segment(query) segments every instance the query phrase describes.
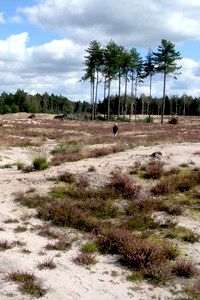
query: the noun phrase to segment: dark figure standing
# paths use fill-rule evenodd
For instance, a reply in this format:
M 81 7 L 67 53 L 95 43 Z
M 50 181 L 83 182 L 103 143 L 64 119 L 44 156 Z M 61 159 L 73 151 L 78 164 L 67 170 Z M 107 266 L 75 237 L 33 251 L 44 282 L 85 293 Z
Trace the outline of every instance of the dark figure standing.
M 114 137 L 117 137 L 118 133 L 118 127 L 116 122 L 115 125 L 113 127 L 113 131 Z

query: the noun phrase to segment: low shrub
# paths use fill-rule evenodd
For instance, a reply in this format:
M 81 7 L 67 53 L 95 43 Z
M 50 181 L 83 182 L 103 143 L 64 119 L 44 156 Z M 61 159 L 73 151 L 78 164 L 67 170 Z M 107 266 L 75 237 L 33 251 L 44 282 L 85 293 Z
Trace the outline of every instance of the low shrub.
M 89 187 L 89 181 L 87 177 L 84 177 L 82 176 L 78 179 L 77 183 L 77 187 L 80 189 L 85 189 L 85 188 Z
M 49 166 L 49 164 L 47 160 L 46 156 L 42 155 L 40 155 L 35 158 L 34 159 L 32 163 L 34 168 L 36 171 L 41 170 L 47 169 Z
M 95 172 L 96 170 L 94 166 L 90 166 L 88 169 L 88 172 Z
M 70 153 L 66 154 L 61 153 L 57 154 L 54 154 L 51 160 L 51 162 L 54 166 L 64 164 L 62 163 L 73 161 L 77 161 L 82 159 L 83 157 L 81 153 Z
M 136 161 L 131 167 L 130 166 L 129 173 L 130 175 L 135 174 L 137 174 L 141 169 L 142 168 L 141 163 Z
M 92 218 L 88 213 L 79 208 L 76 204 L 63 202 L 61 201 L 55 201 L 55 202 L 48 204 L 46 204 L 41 207 L 37 208 L 37 212 L 39 217 L 47 221 L 51 220 L 53 224 L 57 225 L 58 226 L 68 226 L 79 229 L 84 231 L 91 232 L 95 230 L 98 230 L 99 226 L 99 222 L 96 218 Z
M 60 239 L 54 243 L 48 243 L 45 247 L 45 249 L 50 250 L 57 250 L 62 251 L 69 250 L 71 248 L 72 244 L 72 242 L 70 240 L 68 241 L 64 239 L 60 238 L 62 239 Z
M 199 184 L 200 180 L 200 171 L 196 169 L 196 171 L 193 170 L 188 173 L 184 174 L 177 174 L 169 176 L 166 178 L 161 179 L 151 190 L 154 194 L 159 195 L 164 195 L 176 192 L 184 192 L 189 190 Z
M 106 188 L 111 190 L 115 195 L 124 197 L 128 199 L 136 198 L 138 195 L 141 188 L 141 186 L 139 185 L 129 177 L 126 175 L 113 173 L 109 183 L 106 186 Z
M 59 238 L 60 234 L 60 233 L 52 229 L 51 228 L 49 225 L 50 224 L 44 224 L 43 226 L 39 226 L 38 228 L 39 230 L 38 234 L 42 236 L 54 239 Z
M 63 182 L 70 183 L 70 184 L 75 182 L 76 180 L 74 174 L 71 173 L 67 171 L 66 171 L 62 173 L 58 176 L 58 180 Z
M 136 199 L 135 200 L 128 203 L 127 204 L 125 208 L 125 214 L 129 216 L 134 216 L 136 212 L 137 213 L 143 213 L 141 212 L 148 213 L 146 212 L 151 213 L 155 210 L 157 209 L 158 203 L 159 203 L 157 199 L 148 197 L 145 197 Z
M 112 227 L 108 229 L 102 231 L 102 233 L 98 235 L 97 240 L 97 245 L 99 249 L 102 253 L 119 254 L 121 246 L 126 243 L 126 241 L 133 238 L 135 236 L 129 230 L 123 229 L 116 227 Z
M 188 231 L 182 236 L 182 240 L 186 242 L 192 243 L 199 242 L 200 240 L 200 235 L 196 232 L 190 230 L 186 230 Z
M 24 173 L 28 173 L 34 171 L 34 166 L 32 165 L 24 165 L 23 169 L 22 169 Z
M 163 256 L 164 256 L 166 259 L 171 260 L 175 259 L 180 253 L 180 251 L 177 245 L 173 243 L 168 240 L 169 241 L 165 240 L 164 240 L 162 244 L 161 242 Z
M 86 244 L 82 245 L 81 250 L 83 253 L 94 253 L 98 251 L 98 248 L 96 244 L 92 243 L 84 243 Z
M 198 300 L 200 297 L 200 276 L 198 276 L 191 284 L 187 285 L 185 289 L 183 290 L 192 298 L 190 299 L 196 300 L 194 299 Z
M 192 243 L 197 242 L 200 240 L 200 238 L 199 234 L 191 230 L 184 227 L 178 226 L 177 227 L 169 229 L 165 232 L 165 237 L 168 238 L 173 239 L 177 239 L 183 241 Z
M 159 179 L 163 174 L 164 173 L 163 164 L 161 161 L 157 160 L 151 160 L 147 165 L 145 169 L 145 172 L 143 173 L 143 177 L 147 179 Z
M 192 277 L 199 272 L 198 271 L 198 270 L 192 263 L 185 260 L 179 260 L 175 262 L 172 267 L 172 273 L 176 275 L 176 276 L 188 278 Z
M 26 226 L 17 226 L 14 230 L 14 232 L 18 233 L 23 232 L 24 232 L 28 229 L 27 228 Z
M 16 165 L 18 170 L 23 170 L 24 169 L 24 165 L 26 165 L 22 162 L 17 162 Z
M 18 271 L 20 270 L 12 272 L 11 272 L 6 275 L 7 280 L 10 280 L 19 284 L 19 290 L 20 290 L 22 294 L 28 294 L 34 297 L 40 297 L 44 296 L 47 292 L 47 289 L 43 287 L 41 282 L 36 278 L 35 274 L 27 271 Z
M 171 268 L 168 262 L 164 264 L 160 265 L 153 265 L 145 270 L 144 273 L 144 278 L 148 280 L 153 283 L 158 284 L 165 284 L 172 279 Z
M 185 207 L 180 202 L 178 203 L 169 202 L 168 199 L 163 199 L 162 201 L 158 201 L 158 208 L 160 211 L 164 211 L 171 215 L 175 215 L 178 216 L 182 214 L 185 209 Z
M 4 251 L 12 248 L 13 247 L 12 243 L 11 243 L 6 240 L 0 240 L 0 251 Z
M 76 254 L 78 255 L 73 258 L 73 262 L 77 264 L 78 265 L 82 265 L 80 266 L 95 264 L 97 263 L 96 254 L 87 252 L 85 253 L 86 252 L 82 252 L 78 254 Z
M 154 229 L 158 227 L 158 226 L 154 219 L 151 215 L 150 213 L 141 212 L 137 212 L 137 210 L 132 216 L 125 220 L 121 222 L 121 227 L 123 227 L 127 229 L 136 230 L 141 230 L 139 231 L 150 229 Z
M 17 193 L 15 196 L 15 201 L 20 203 L 22 205 L 26 206 L 30 208 L 35 208 L 41 206 L 45 203 L 50 201 L 50 198 L 48 196 L 32 195 L 28 195 L 21 193 Z
M 56 267 L 56 265 L 54 261 L 53 262 L 53 258 L 46 258 L 43 262 L 39 262 L 38 261 L 37 268 L 41 270 L 44 269 L 55 269 Z
M 132 269 L 135 270 L 144 270 L 153 266 L 158 266 L 166 262 L 168 258 L 165 253 L 162 249 L 160 245 L 143 240 L 140 238 L 134 238 L 134 239 L 126 241 L 125 243 L 120 246 L 120 262 Z

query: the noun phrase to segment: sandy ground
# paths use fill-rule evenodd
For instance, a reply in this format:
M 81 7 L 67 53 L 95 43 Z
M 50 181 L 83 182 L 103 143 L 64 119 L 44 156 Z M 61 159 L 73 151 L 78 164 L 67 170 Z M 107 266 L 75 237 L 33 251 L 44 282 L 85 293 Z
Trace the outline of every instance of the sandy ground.
M 114 154 L 103 157 L 86 159 L 76 162 L 67 163 L 39 172 L 24 173 L 15 167 L 11 168 L 0 168 L 0 178 L 1 182 L 0 187 L 0 240 L 17 241 L 23 242 L 26 248 L 32 251 L 28 254 L 22 252 L 22 247 L 15 246 L 14 248 L 0 252 L 0 300 L 12 299 L 19 300 L 32 298 L 19 292 L 16 284 L 5 280 L 5 274 L 11 271 L 20 270 L 34 272 L 37 277 L 42 280 L 44 286 L 49 289 L 46 295 L 39 299 L 58 300 L 95 299 L 99 300 L 126 299 L 141 299 L 145 300 L 154 299 L 166 300 L 167 299 L 175 299 L 167 287 L 154 288 L 146 283 L 132 283 L 127 281 L 126 277 L 129 271 L 116 263 L 116 257 L 98 255 L 98 263 L 88 268 L 77 266 L 71 259 L 78 253 L 81 239 L 90 237 L 82 237 L 82 235 L 74 230 L 68 229 L 63 229 L 69 236 L 73 234 L 80 238 L 74 243 L 73 248 L 64 252 L 44 250 L 44 246 L 50 241 L 45 237 L 40 236 L 34 231 L 30 229 L 34 226 L 44 224 L 34 216 L 36 211 L 19 206 L 13 201 L 15 192 L 26 191 L 33 188 L 40 192 L 45 192 L 54 183 L 46 179 L 56 176 L 63 171 L 68 171 L 78 174 L 87 174 L 90 178 L 92 184 L 98 186 L 105 181 L 113 170 L 125 171 L 137 161 L 143 163 L 149 160 L 152 153 L 156 151 L 162 151 L 162 160 L 167 168 L 174 167 L 184 163 L 192 166 L 196 166 L 200 167 L 200 143 L 183 143 L 171 144 L 148 147 L 139 147 L 128 150 L 124 152 Z M 0 166 L 21 161 L 30 164 L 32 160 L 34 153 L 27 148 L 0 148 Z M 186 216 L 181 216 L 179 220 L 180 225 L 187 227 L 200 233 L 200 220 L 197 218 L 190 219 Z M 184 249 L 188 256 L 200 266 L 200 243 L 196 243 Z M 38 262 L 44 261 L 45 258 L 53 258 L 57 266 L 55 270 L 39 270 L 37 267 Z M 14 230 L 19 225 L 24 226 L 25 219 L 27 222 L 27 232 L 16 233 Z M 44 151 L 48 152 L 53 146 L 50 141 L 44 146 Z M 88 172 L 88 167 L 95 166 L 95 172 Z M 8 219 L 17 220 L 19 223 L 6 223 Z

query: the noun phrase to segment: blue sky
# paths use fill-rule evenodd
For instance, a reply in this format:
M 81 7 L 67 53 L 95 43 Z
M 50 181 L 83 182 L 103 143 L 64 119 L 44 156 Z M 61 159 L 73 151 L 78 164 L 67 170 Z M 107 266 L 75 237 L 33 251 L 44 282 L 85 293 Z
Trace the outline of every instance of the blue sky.
M 172 1 L 166 0 L 90 0 L 0 0 L 0 92 L 14 92 L 18 89 L 23 89 L 30 94 L 47 92 L 66 96 L 71 100 L 90 100 L 90 91 L 89 84 L 79 82 L 83 74 L 85 50 L 88 46 L 89 42 L 95 39 L 105 45 L 112 39 L 117 43 L 129 48 L 134 46 L 143 56 L 147 54 L 149 48 L 156 50 L 162 39 L 166 38 L 175 44 L 176 50 L 180 51 L 182 58 L 180 62 L 182 67 L 181 74 L 176 81 L 168 80 L 167 85 L 167 95 L 179 95 L 186 94 L 200 97 L 200 16 L 200 0 L 176 0 Z M 158 76 L 153 79 L 153 96 L 162 96 L 162 78 Z M 148 93 L 148 81 L 138 87 L 138 93 Z M 113 94 L 118 90 L 114 83 L 112 88 Z M 99 100 L 103 95 L 99 94 Z

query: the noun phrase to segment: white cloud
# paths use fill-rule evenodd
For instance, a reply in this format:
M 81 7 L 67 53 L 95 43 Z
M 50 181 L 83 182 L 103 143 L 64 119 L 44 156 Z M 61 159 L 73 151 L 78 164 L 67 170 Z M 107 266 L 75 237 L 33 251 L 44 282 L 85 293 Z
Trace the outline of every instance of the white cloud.
M 23 33 L 15 35 L 12 35 L 5 40 L 0 40 L 0 61 L 6 63 L 4 64 L 8 64 L 10 63 L 11 64 L 6 66 L 8 67 L 12 67 L 13 63 L 13 62 L 17 62 L 24 59 L 25 57 L 25 50 L 26 44 L 28 40 L 28 33 L 26 32 Z
M 22 88 L 27 91 L 37 90 L 38 93 L 43 93 L 44 91 L 53 92 L 58 94 L 67 93 L 69 88 L 76 86 L 77 91 L 81 88 L 80 84 L 77 84 L 81 76 L 81 64 L 83 57 L 84 49 L 76 44 L 72 41 L 64 39 L 60 40 L 54 40 L 48 43 L 39 46 L 27 47 L 27 43 L 29 39 L 28 33 L 25 32 L 17 35 L 13 35 L 4 40 L 0 40 L 0 72 L 1 90 L 11 92 L 11 88 L 14 89 Z M 72 91 L 76 94 L 76 90 Z
M 178 0 L 170 1 L 144 0 L 124 0 L 114 1 L 106 0 L 102 1 L 94 0 L 45 0 L 37 5 L 20 9 L 21 13 L 25 14 L 30 22 L 37 24 L 45 28 L 61 32 L 71 39 L 78 39 L 79 42 L 86 43 L 94 39 L 98 39 L 104 41 L 111 38 L 126 45 L 143 46 L 149 47 L 158 43 L 163 37 L 172 39 L 174 41 L 182 41 L 186 38 L 200 38 L 200 30 L 199 32 L 200 21 L 197 8 L 200 7 L 199 1 L 191 1 L 187 0 L 183 1 Z

